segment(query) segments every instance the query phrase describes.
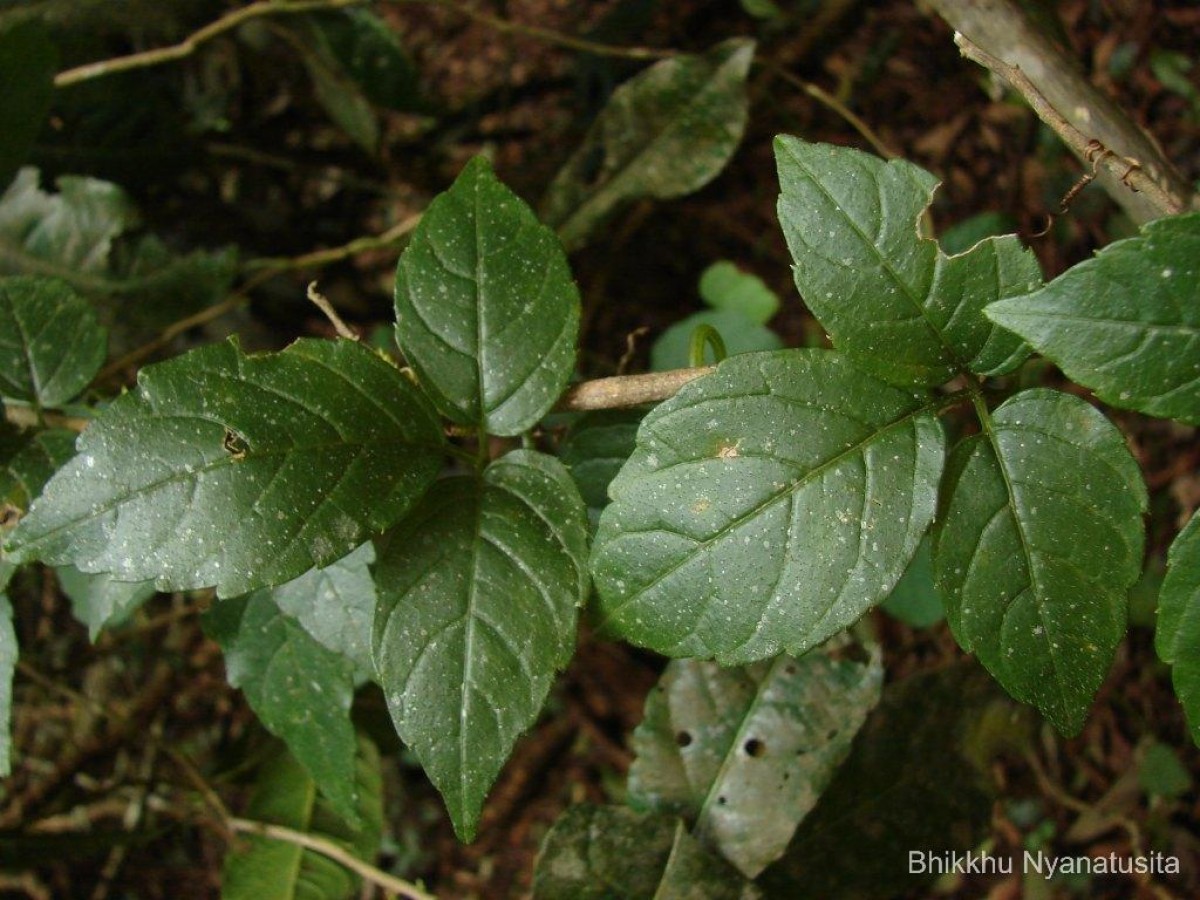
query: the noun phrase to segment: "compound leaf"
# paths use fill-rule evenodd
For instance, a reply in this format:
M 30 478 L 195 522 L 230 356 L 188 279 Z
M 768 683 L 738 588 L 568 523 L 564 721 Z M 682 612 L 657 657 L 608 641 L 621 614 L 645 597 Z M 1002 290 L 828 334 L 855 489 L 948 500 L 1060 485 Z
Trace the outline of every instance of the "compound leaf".
M 933 515 L 943 459 L 943 436 L 930 399 L 890 386 L 854 368 L 843 355 L 827 351 L 789 350 L 730 357 L 712 374 L 693 381 L 647 416 L 638 432 L 638 448 L 609 488 L 613 500 L 602 516 L 592 558 L 601 614 L 609 631 L 670 656 L 714 658 L 724 664 L 749 662 L 787 652 L 798 656 L 847 626 L 887 595 L 903 573 Z
M 857 364 L 884 380 L 903 385 L 936 385 L 965 369 L 985 376 L 1014 369 L 1028 353 L 1018 338 L 987 321 L 982 308 L 996 299 L 1028 292 L 1041 284 L 1037 260 L 1012 236 L 985 239 L 960 256 L 945 256 L 934 239 L 921 237 L 917 225 L 937 183 L 932 175 L 903 160 L 885 161 L 852 149 L 804 142 L 782 135 L 775 144 L 781 190 L 778 214 L 793 259 L 795 282 L 806 304 L 830 334 L 836 347 L 852 356 Z
M 37 558 L 55 564 L 72 564 L 86 572 L 109 572 L 122 581 L 153 579 L 160 590 L 182 590 L 213 586 L 223 598 L 293 579 L 315 565 L 328 565 L 403 516 L 438 474 L 444 443 L 440 424 L 412 384 L 393 366 L 355 342 L 305 339 L 278 353 L 246 356 L 234 342 L 216 344 L 142 370 L 137 389 L 116 399 L 80 436 L 77 456 L 55 475 L 10 539 L 9 551 L 17 562 Z
M 368 566 L 375 561 L 374 546 L 368 541 L 347 556 L 324 567 L 314 568 L 292 581 L 271 589 L 272 600 L 282 612 L 294 618 L 322 646 L 350 661 L 360 677 L 371 677 L 374 671 L 371 655 L 371 634 L 376 601 L 376 588 Z
M 547 835 L 535 868 L 533 900 L 653 900 L 657 898 L 687 897 L 696 900 L 752 900 L 761 896 L 757 889 L 721 859 L 688 834 L 683 822 L 673 816 L 658 814 L 639 814 L 627 808 L 581 804 L 568 807 Z
M 477 157 L 466 166 L 452 187 L 432 202 L 402 256 L 396 273 L 395 294 L 398 344 L 441 412 L 451 419 L 499 435 L 515 435 L 529 429 L 550 409 L 566 385 L 574 363 L 580 312 L 579 295 L 564 254 L 553 232 L 539 223 L 530 209 L 496 178 L 485 158 Z
M 255 821 L 279 825 L 335 842 L 358 858 L 372 863 L 379 849 L 383 825 L 382 779 L 378 752 L 370 742 L 359 737 L 353 763 L 357 786 L 357 827 L 351 827 L 329 807 L 306 770 L 282 747 L 261 765 L 246 815 Z M 290 842 L 257 835 L 239 835 L 239 844 L 226 857 L 222 881 L 223 900 L 349 900 L 360 895 L 360 879 L 328 857 Z
M 947 618 L 959 645 L 976 656 L 1014 698 L 1036 706 L 1065 736 L 1079 733 L 1092 697 L 1105 676 L 1126 626 L 1127 593 L 1141 569 L 1146 490 L 1121 434 L 1102 414 L 1078 397 L 1037 388 L 1015 395 L 984 419 L 984 432 L 964 440 L 952 451 L 944 486 L 944 506 L 934 530 L 934 577 L 945 601 Z
M 107 337 L 89 304 L 64 282 L 47 278 L 11 277 L 0 279 L 0 395 L 46 407 L 60 406 L 73 398 L 85 388 L 105 361 Z
M 58 67 L 58 52 L 43 21 L 31 20 L 12 27 L 0 29 L 0 84 L 10 85 L 10 89 L 0 93 L 0 122 L 5 124 L 0 136 L 0 188 L 6 188 L 26 158 L 46 119 L 54 91 L 53 79 Z
M 1182 703 L 1195 742 L 1200 745 L 1200 513 L 1196 513 L 1173 543 L 1168 555 L 1168 570 L 1160 591 L 1156 635 L 1156 650 L 1161 660 L 1173 666 L 1173 680 L 1176 693 Z
M 217 601 L 204 618 L 205 631 L 222 646 L 228 682 L 241 690 L 265 727 L 285 741 L 291 754 L 307 769 L 336 813 L 351 824 L 357 824 L 354 763 L 355 737 L 349 716 L 354 687 L 352 663 L 319 643 L 293 618 L 282 613 L 269 590 L 259 590 L 245 597 Z
M 629 773 L 629 802 L 634 808 L 679 814 L 694 824 L 693 835 L 715 847 L 747 877 L 753 878 L 783 853 L 797 825 L 814 806 L 846 754 L 857 731 L 880 696 L 883 671 L 877 654 L 865 664 L 815 651 L 797 659 L 782 655 L 772 661 L 723 670 L 712 662 L 673 660 L 647 700 L 645 719 L 634 734 L 633 747 L 637 757 Z
M 1140 235 L 1110 244 L 1091 259 L 1073 267 L 1039 291 L 994 303 L 987 308 L 988 317 L 1027 340 L 1036 350 L 1055 362 L 1071 379 L 1090 388 L 1106 403 L 1200 425 L 1200 262 L 1200 212 L 1186 215 L 1159 219 L 1144 226 Z
M 664 200 L 683 196 L 707 184 L 724 168 L 741 139 L 747 116 L 746 79 L 754 51 L 754 42 L 743 37 L 722 42 L 703 56 L 680 56 L 658 62 L 616 89 L 579 148 L 554 179 L 543 202 L 544 219 L 557 230 L 568 251 L 581 247 L 595 229 L 627 201 L 646 196 Z
M 465 841 L 474 837 L 484 798 L 519 734 L 535 722 L 556 671 L 564 667 L 573 652 L 576 608 L 586 597 L 586 521 L 583 504 L 566 469 L 556 459 L 521 449 L 493 462 L 482 476 L 447 479 L 383 541 L 375 571 L 379 597 L 374 634 L 374 661 L 396 729 L 442 794 L 457 832 Z

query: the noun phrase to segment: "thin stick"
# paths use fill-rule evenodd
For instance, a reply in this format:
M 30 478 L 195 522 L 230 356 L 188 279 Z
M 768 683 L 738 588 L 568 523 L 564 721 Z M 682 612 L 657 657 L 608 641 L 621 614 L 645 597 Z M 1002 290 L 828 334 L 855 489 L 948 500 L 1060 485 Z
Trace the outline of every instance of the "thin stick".
M 369 251 L 393 246 L 415 229 L 422 217 L 419 213 L 408 217 L 380 235 L 357 238 L 341 246 L 315 251 L 295 257 L 272 257 L 250 260 L 244 266 L 245 271 L 258 272 L 268 269 L 273 275 L 283 271 L 321 267 Z
M 899 155 L 894 151 L 871 129 L 869 125 L 841 102 L 818 85 L 800 78 L 783 68 L 772 64 L 767 64 L 769 71 L 810 96 L 840 117 L 864 138 L 880 156 L 886 159 L 895 159 Z
M 1013 66 L 985 51 L 961 33 L 955 33 L 955 40 L 963 56 L 999 75 L 1024 97 L 1036 114 L 1081 158 L 1088 159 L 1095 153 L 1097 139 L 1086 134 L 1069 122 L 1047 99 L 1019 67 Z M 1140 166 L 1137 160 L 1127 159 L 1112 153 L 1104 153 L 1099 158 L 1100 164 L 1134 193 L 1143 193 L 1162 215 L 1180 214 L 1184 209 L 1182 202 L 1166 190 Z
M 357 342 L 360 337 L 346 325 L 327 298 L 317 290 L 317 282 L 313 281 L 307 287 L 307 298 L 316 305 L 331 323 L 339 336 Z
M 360 4 L 365 0 L 296 0 L 284 3 L 273 0 L 262 0 L 233 11 L 194 32 L 179 43 L 171 46 L 149 50 L 84 65 L 61 72 L 54 79 L 54 87 L 63 88 L 88 80 L 128 70 L 152 66 L 187 57 L 194 53 L 200 45 L 251 19 L 269 15 L 302 13 L 316 10 L 337 9 Z
M 452 0 L 433 0 L 434 4 L 450 9 L 502 32 L 521 35 L 582 52 L 603 56 L 640 60 L 660 60 L 678 55 L 675 51 L 643 47 L 628 47 L 605 44 L 575 37 L 551 30 L 503 19 Z
M 404 880 L 395 877 L 357 858 L 337 844 L 325 839 L 278 825 L 235 817 L 226 820 L 232 830 L 287 842 L 319 853 L 341 864 L 368 881 L 386 890 L 412 900 L 436 900 L 435 896 Z
M 672 396 L 687 383 L 714 371 L 714 367 L 699 367 L 636 375 L 608 377 L 576 384 L 565 393 L 554 407 L 555 411 L 581 411 L 632 407 L 646 403 L 662 401 Z

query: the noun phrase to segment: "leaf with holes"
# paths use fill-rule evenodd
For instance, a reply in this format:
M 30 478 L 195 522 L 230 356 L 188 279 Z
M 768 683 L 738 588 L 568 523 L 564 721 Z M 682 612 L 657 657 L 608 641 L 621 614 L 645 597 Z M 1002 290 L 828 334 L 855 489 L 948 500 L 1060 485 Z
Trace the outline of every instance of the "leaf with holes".
M 63 282 L 52 279 L 28 277 L 0 278 L 0 395 L 44 407 L 60 406 L 79 394 L 88 384 L 104 362 L 107 346 L 107 336 L 88 303 Z
M 885 381 L 905 385 L 937 385 L 965 369 L 985 376 L 1011 371 L 1028 355 L 1020 339 L 986 320 L 982 309 L 992 301 L 1033 290 L 1041 281 L 1037 259 L 1012 236 L 985 239 L 961 255 L 945 256 L 934 239 L 921 237 L 917 223 L 930 202 L 936 178 L 902 159 L 887 162 L 859 151 L 780 136 L 775 144 L 781 190 L 778 214 L 793 259 L 795 282 L 806 304 L 830 334 L 836 347 L 852 356 L 857 364 Z
M 1160 659 L 1171 665 L 1175 692 L 1183 705 L 1194 741 L 1200 746 L 1200 513 L 1196 513 L 1172 544 L 1168 557 L 1168 570 L 1160 591 L 1156 635 L 1156 649 Z
M 636 809 L 675 813 L 693 824 L 693 835 L 720 850 L 746 877 L 753 878 L 783 853 L 797 825 L 811 810 L 849 749 L 853 738 L 880 696 L 883 671 L 877 653 L 865 664 L 816 650 L 796 660 L 785 655 L 746 667 L 724 669 L 711 662 L 672 660 L 646 704 L 645 718 L 632 737 L 636 759 L 629 772 L 629 804 Z
M 520 449 L 492 463 L 481 477 L 449 478 L 383 541 L 375 571 L 379 597 L 374 634 L 374 656 L 379 679 L 399 736 L 414 752 L 445 801 L 457 833 L 466 841 L 474 837 L 484 798 L 520 733 L 534 723 L 556 672 L 566 665 L 574 648 L 576 609 L 586 596 L 586 521 L 583 504 L 567 471 L 555 458 Z
M 1055 362 L 1071 379 L 1094 390 L 1106 403 L 1200 425 L 1200 261 L 1200 213 L 1156 220 L 1144 226 L 1140 235 L 1106 246 L 1097 256 L 1073 267 L 1039 291 L 994 303 L 987 308 L 988 317 L 1027 340 L 1036 350 Z
M 383 827 L 382 779 L 378 752 L 370 742 L 360 737 L 352 760 L 359 799 L 355 812 L 360 825 L 351 827 L 331 809 L 304 768 L 281 747 L 260 765 L 246 815 L 252 821 L 281 826 L 335 843 L 355 857 L 371 864 L 379 850 Z M 294 900 L 308 897 L 321 900 L 350 900 L 361 895 L 361 879 L 327 856 L 285 840 L 250 834 L 239 834 L 238 843 L 226 854 L 220 895 L 226 900 Z
M 974 653 L 1012 696 L 1037 707 L 1064 735 L 1078 734 L 1093 696 L 1107 672 L 1126 627 L 1127 592 L 1141 572 L 1146 489 L 1120 432 L 1099 411 L 1074 396 L 1039 388 L 1017 394 L 983 419 L 984 432 L 963 440 L 952 452 L 945 477 L 943 507 L 934 530 L 934 571 L 952 631 L 963 650 Z
M 723 42 L 702 56 L 679 56 L 658 62 L 619 87 L 591 127 L 583 143 L 551 183 L 542 205 L 545 220 L 557 229 L 567 249 L 576 250 L 624 203 L 644 196 L 664 200 L 681 197 L 706 185 L 725 167 L 741 140 L 747 116 L 746 80 L 754 52 L 754 43 L 742 37 Z
M 397 369 L 366 348 L 349 341 L 300 340 L 282 352 L 246 356 L 234 342 L 211 345 L 141 371 L 137 389 L 116 399 L 80 436 L 77 456 L 55 475 L 11 537 L 8 550 L 17 562 L 36 558 L 130 581 L 153 579 L 160 590 L 182 590 L 213 586 L 223 598 L 287 581 L 318 565 L 328 565 L 402 517 L 434 479 L 441 466 L 444 442 L 439 421 L 410 382 Z
M 715 658 L 723 664 L 751 662 L 785 652 L 800 655 L 847 626 L 886 596 L 903 573 L 933 515 L 944 450 L 937 400 L 889 386 L 854 368 L 844 356 L 830 351 L 789 350 L 730 357 L 712 374 L 693 381 L 647 416 L 638 432 L 638 448 L 609 488 L 613 500 L 602 516 L 591 562 L 606 630 L 670 656 Z
M 548 833 L 538 859 L 534 879 L 533 900 L 606 900 L 617 897 L 632 900 L 685 897 L 701 900 L 754 900 L 762 896 L 755 886 L 742 878 L 731 866 L 692 837 L 678 818 L 660 814 L 640 814 L 622 807 L 582 804 L 568 807 Z
M 441 412 L 453 420 L 498 435 L 516 435 L 531 428 L 549 411 L 565 386 L 574 365 L 580 313 L 579 295 L 564 254 L 553 232 L 539 223 L 530 209 L 495 177 L 486 159 L 478 157 L 469 162 L 451 188 L 433 201 L 397 265 L 395 288 L 397 342 Z
M 259 590 L 245 597 L 217 601 L 204 617 L 204 629 L 223 649 L 228 683 L 241 689 L 265 728 L 284 740 L 293 756 L 307 769 L 337 815 L 356 825 L 354 761 L 355 739 L 349 716 L 354 687 L 351 661 L 322 646 L 293 618 L 284 614 L 274 601 L 271 590 Z

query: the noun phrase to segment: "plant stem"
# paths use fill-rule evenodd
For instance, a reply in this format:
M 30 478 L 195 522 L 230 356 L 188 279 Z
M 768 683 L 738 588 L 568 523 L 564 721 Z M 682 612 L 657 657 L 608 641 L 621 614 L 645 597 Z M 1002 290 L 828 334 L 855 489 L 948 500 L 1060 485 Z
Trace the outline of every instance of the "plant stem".
M 1026 99 L 1039 117 L 1087 164 L 1096 158 L 1094 141 L 1113 153 L 1103 155 L 1104 170 L 1098 179 L 1106 191 L 1138 223 L 1183 211 L 1195 202 L 1191 187 L 1152 141 L 1115 102 L 1092 85 L 1060 45 L 1044 34 L 1014 0 L 930 0 L 930 5 L 959 33 L 955 38 L 963 54 L 1003 78 Z
M 555 412 L 582 411 L 633 407 L 646 403 L 662 401 L 672 396 L 682 387 L 689 382 L 714 371 L 715 366 L 672 370 L 663 372 L 603 378 L 579 383 L 569 388 L 554 407 Z
M 502 32 L 525 36 L 578 51 L 595 55 L 648 61 L 665 59 L 677 55 L 675 51 L 643 47 L 625 47 L 606 44 L 575 37 L 551 30 L 503 19 L 454 0 L 418 0 L 418 2 L 430 2 L 445 7 Z
M 226 822 L 232 830 L 287 842 L 321 854 L 339 863 L 364 879 L 387 891 L 412 900 L 436 900 L 435 896 L 412 884 L 389 874 L 359 859 L 332 841 L 275 824 L 234 817 L 230 817 Z
M 156 65 L 184 58 L 194 53 L 200 45 L 252 19 L 264 16 L 337 9 L 360 4 L 365 0 L 295 0 L 291 2 L 277 2 L 273 0 L 260 0 L 247 6 L 235 10 L 196 31 L 177 44 L 83 65 L 60 73 L 54 79 L 55 87 L 61 88 L 119 72 Z

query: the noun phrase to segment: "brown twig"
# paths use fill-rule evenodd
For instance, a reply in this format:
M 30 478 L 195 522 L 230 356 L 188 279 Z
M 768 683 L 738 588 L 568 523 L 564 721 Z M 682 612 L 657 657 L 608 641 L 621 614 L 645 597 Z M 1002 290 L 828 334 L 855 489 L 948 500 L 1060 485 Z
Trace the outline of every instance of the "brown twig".
M 336 311 L 326 296 L 317 290 L 317 281 L 311 281 L 307 288 L 307 297 L 326 317 L 340 337 L 357 342 L 359 337 L 345 322 Z
M 277 2 L 273 0 L 262 0 L 235 10 L 196 31 L 177 44 L 83 65 L 60 73 L 54 79 L 55 87 L 61 88 L 119 72 L 161 64 L 190 56 L 204 43 L 252 19 L 265 16 L 337 9 L 360 4 L 365 0 L 295 0 L 291 2 Z
M 1185 209 L 1182 201 L 1168 192 L 1142 168 L 1138 161 L 1121 157 L 1103 145 L 1100 141 L 1077 128 L 1062 115 L 1019 68 L 1008 64 L 987 52 L 959 32 L 954 38 L 963 56 L 976 62 L 1000 76 L 1018 91 L 1038 116 L 1081 158 L 1094 161 L 1097 166 L 1102 166 L 1114 177 L 1132 192 L 1145 194 L 1162 216 L 1180 214 Z M 1103 150 L 1096 155 L 1097 144 Z
M 697 367 L 636 375 L 608 377 L 580 383 L 573 386 L 563 395 L 554 407 L 555 411 L 582 411 L 633 407 L 646 403 L 662 401 L 672 396 L 687 383 L 714 371 L 714 367 Z

